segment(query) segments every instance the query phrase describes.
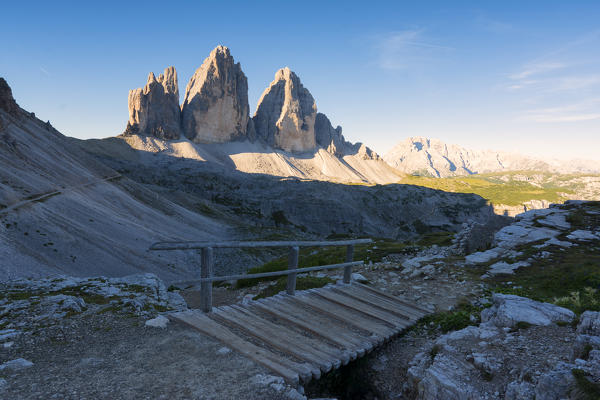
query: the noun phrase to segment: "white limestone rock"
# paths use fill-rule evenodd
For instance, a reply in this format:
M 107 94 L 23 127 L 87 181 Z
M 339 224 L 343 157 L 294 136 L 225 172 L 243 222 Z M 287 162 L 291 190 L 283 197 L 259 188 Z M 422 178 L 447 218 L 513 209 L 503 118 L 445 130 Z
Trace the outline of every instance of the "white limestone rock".
M 16 358 L 18 359 L 11 360 L 0 364 L 0 371 L 6 370 L 13 371 L 17 371 L 21 370 L 26 369 L 35 365 L 31 362 L 25 359 L 21 358 Z
M 566 237 L 572 240 L 587 241 L 600 239 L 600 234 L 597 234 L 593 232 L 585 230 L 576 230 L 572 232 Z
M 359 273 L 352 273 L 351 275 L 351 279 L 354 281 L 361 283 L 365 283 L 369 282 L 368 279 L 361 274 Z
M 148 320 L 145 322 L 145 326 L 149 327 L 153 327 L 157 328 L 166 329 L 169 322 L 169 319 L 164 316 L 160 315 L 155 318 Z
M 589 311 L 585 311 L 580 317 L 580 321 L 577 327 L 577 333 L 581 334 L 585 334 L 595 336 L 600 336 L 600 312 Z
M 481 277 L 486 277 L 501 274 L 512 274 L 518 269 L 522 267 L 526 267 L 530 265 L 529 263 L 524 261 L 520 261 L 515 263 L 509 263 L 502 261 L 495 263 L 490 266 L 488 271 Z
M 508 295 L 496 293 L 492 296 L 493 306 L 482 311 L 481 318 L 483 322 L 489 322 L 499 327 L 513 327 L 519 322 L 525 322 L 534 325 L 547 325 L 558 322 L 570 322 L 576 316 L 573 312 L 567 309 L 552 304 L 539 302 L 526 298 L 514 295 Z
M 271 146 L 290 152 L 301 152 L 316 149 L 315 123 L 317 110 L 316 104 L 311 94 L 302 84 L 296 74 L 287 67 L 276 72 L 275 78 L 261 96 L 256 112 L 253 118 L 257 136 Z
M 187 85 L 184 101 L 182 107 L 182 126 L 185 136 L 196 143 L 222 143 L 246 138 L 249 124 L 248 82 L 240 64 L 235 62 L 228 48 L 224 46 L 218 46 L 210 54 L 196 71 Z
M 523 382 L 513 381 L 507 385 L 504 400 L 535 400 L 535 387 L 531 383 L 527 382 Z
M 181 133 L 178 82 L 175 67 L 167 67 L 157 80 L 154 73 L 150 72 L 146 86 L 130 91 L 128 100 L 129 118 L 125 134 L 137 134 L 151 136 L 163 139 L 178 139 Z
M 407 389 L 413 394 L 415 398 L 426 400 L 462 399 L 469 400 L 480 399 L 480 393 L 463 378 L 467 372 L 475 370 L 473 365 L 465 361 L 461 357 L 451 353 L 438 353 L 432 362 L 428 353 L 421 353 L 414 358 L 407 372 Z

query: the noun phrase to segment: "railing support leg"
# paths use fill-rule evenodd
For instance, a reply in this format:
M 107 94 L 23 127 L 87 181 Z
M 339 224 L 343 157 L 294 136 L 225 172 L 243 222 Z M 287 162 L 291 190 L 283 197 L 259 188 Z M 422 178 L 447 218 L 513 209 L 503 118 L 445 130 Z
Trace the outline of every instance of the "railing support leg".
M 345 267 L 344 268 L 344 273 L 343 282 L 346 284 L 351 284 L 352 266 L 347 266 Z M 354 245 L 348 245 L 346 250 L 346 262 L 352 262 L 354 257 Z
M 294 270 L 298 268 L 299 256 L 299 247 L 295 246 L 290 248 L 288 260 L 288 270 Z M 287 295 L 294 295 L 296 287 L 296 273 L 292 273 L 288 275 L 287 282 Z
M 212 277 L 213 271 L 213 249 L 210 247 L 206 247 L 201 249 L 201 278 L 208 278 Z M 203 312 L 207 313 L 212 311 L 212 282 L 201 282 L 201 308 Z

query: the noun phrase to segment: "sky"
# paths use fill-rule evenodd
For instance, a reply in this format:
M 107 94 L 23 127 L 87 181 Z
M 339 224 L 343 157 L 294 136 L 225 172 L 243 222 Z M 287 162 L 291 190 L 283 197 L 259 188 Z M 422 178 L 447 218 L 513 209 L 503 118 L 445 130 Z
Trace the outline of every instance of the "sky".
M 122 134 L 128 118 L 127 91 L 144 85 L 149 71 L 159 73 L 172 64 L 177 69 L 182 98 L 188 80 L 214 47 L 220 44 L 228 46 L 248 78 L 251 115 L 255 111 L 258 100 L 278 69 L 289 65 L 316 99 L 317 107 L 336 125 L 341 125 L 347 140 L 363 142 L 382 155 L 407 136 L 426 136 L 472 148 L 512 151 L 544 157 L 600 159 L 600 1 L 368 1 L 306 1 L 298 2 L 287 1 L 91 2 L 7 2 L 1 6 L 3 17 L 0 26 L 0 75 L 7 80 L 18 103 L 67 135 L 82 138 L 101 138 Z

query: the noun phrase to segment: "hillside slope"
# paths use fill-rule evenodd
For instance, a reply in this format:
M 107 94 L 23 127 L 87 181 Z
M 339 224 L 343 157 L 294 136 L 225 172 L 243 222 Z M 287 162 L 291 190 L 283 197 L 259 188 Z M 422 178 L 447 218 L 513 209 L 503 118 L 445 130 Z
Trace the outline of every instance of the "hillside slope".
M 163 199 L 98 162 L 50 126 L 17 106 L 5 81 L 0 80 L 0 177 L 0 279 L 22 276 L 54 275 L 64 273 L 77 276 L 102 275 L 124 275 L 144 271 L 153 272 L 166 279 L 189 275 L 186 265 L 196 264 L 179 262 L 195 255 L 156 254 L 146 251 L 154 241 L 190 238 L 203 239 L 225 236 L 228 227 Z
M 209 164 L 207 167 L 220 169 L 225 173 L 229 171 L 238 171 L 248 173 L 345 183 L 385 184 L 398 182 L 405 175 L 386 164 L 383 160 L 366 153 L 368 149 L 363 146 L 340 157 L 320 148 L 301 153 L 294 153 L 272 148 L 260 142 L 241 141 L 224 143 L 206 144 L 194 143 L 188 139 L 166 140 L 150 136 L 132 135 L 123 135 L 118 137 L 98 140 L 88 140 L 80 144 L 88 151 L 102 156 L 136 160 L 144 157 L 169 156 L 175 159 L 187 159 Z

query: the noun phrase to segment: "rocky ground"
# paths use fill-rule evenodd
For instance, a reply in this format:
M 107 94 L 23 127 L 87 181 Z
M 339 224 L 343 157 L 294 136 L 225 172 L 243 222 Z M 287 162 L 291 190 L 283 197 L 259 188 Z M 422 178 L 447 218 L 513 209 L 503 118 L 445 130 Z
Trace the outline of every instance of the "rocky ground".
M 391 255 L 355 270 L 354 279 L 421 304 L 435 312 L 375 352 L 305 388 L 290 388 L 280 379 L 209 338 L 177 324 L 166 323 L 165 312 L 197 304 L 196 290 L 169 290 L 154 275 L 139 275 L 122 278 L 64 278 L 49 280 L 9 281 L 0 299 L 0 389 L 5 398 L 303 398 L 302 391 L 308 398 L 449 399 L 525 399 L 596 398 L 600 390 L 600 314 L 589 310 L 600 310 L 597 273 L 600 259 L 599 204 L 571 202 L 563 206 L 530 211 L 496 233 L 490 249 L 464 256 L 464 248 L 475 242 L 468 235 L 482 235 L 472 223 L 448 247 L 430 246 L 411 253 Z M 249 302 L 257 295 L 269 292 L 271 283 L 267 282 L 235 290 L 235 286 L 215 288 L 215 304 Z M 312 274 L 331 282 L 341 279 L 338 270 Z

